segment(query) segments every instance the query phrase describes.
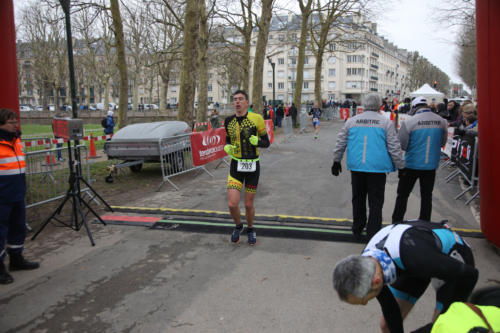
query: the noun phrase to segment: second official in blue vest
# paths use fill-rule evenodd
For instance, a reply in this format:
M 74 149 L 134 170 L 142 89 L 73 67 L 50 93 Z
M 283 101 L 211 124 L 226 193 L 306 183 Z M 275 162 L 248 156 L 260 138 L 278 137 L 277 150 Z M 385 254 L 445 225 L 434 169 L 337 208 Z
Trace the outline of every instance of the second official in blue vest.
M 435 179 L 436 170 L 439 165 L 441 147 L 446 143 L 447 137 L 447 121 L 440 116 L 432 112 L 428 106 L 425 98 L 421 96 L 414 98 L 411 109 L 415 110 L 415 115 L 402 123 L 399 133 L 399 137 L 402 150 L 406 151 L 405 155 L 406 169 L 400 171 L 396 202 L 392 217 L 392 223 L 403 221 L 406 210 L 408 198 L 417 180 L 420 182 L 420 190 L 421 202 L 419 220 L 431 221 L 432 203 L 432 195 Z

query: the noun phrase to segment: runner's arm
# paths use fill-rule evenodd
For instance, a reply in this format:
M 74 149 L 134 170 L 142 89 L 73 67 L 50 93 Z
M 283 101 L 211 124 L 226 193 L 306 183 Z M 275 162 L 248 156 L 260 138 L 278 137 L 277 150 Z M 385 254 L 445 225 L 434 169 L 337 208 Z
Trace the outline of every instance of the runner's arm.
M 258 142 L 257 147 L 266 148 L 270 146 L 270 141 L 267 132 L 265 132 L 265 134 L 259 136 L 259 138 Z
M 377 299 L 381 307 L 383 315 L 390 332 L 393 333 L 404 333 L 403 322 L 399 306 L 395 299 L 390 290 L 387 286 L 383 286 L 381 292 L 378 294 Z

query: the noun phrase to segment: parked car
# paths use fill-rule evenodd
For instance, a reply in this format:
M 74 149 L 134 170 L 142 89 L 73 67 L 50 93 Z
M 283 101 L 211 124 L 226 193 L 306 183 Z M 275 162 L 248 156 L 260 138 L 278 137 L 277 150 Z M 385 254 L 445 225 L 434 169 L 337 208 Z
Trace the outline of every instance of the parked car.
M 43 106 L 36 106 L 35 109 L 37 111 L 43 111 Z
M 30 106 L 26 105 L 20 105 L 20 111 L 24 112 L 25 111 L 33 111 L 33 110 Z
M 109 104 L 108 102 L 108 111 L 113 111 L 118 109 L 118 107 L 116 103 L 114 103 L 110 102 Z M 104 103 L 97 103 L 96 105 L 96 109 L 99 110 L 105 110 L 104 105 Z
M 157 110 L 159 109 L 158 105 L 154 104 L 145 104 L 144 106 L 146 110 Z
M 48 110 L 51 111 L 55 111 L 55 106 L 51 104 L 47 106 Z

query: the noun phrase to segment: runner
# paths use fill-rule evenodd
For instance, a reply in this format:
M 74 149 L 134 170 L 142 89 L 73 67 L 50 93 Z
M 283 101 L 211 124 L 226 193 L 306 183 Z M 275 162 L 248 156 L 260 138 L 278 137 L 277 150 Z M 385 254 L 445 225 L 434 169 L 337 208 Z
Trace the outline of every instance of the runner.
M 233 106 L 235 110 L 235 114 L 227 118 L 224 123 L 226 131 L 226 144 L 224 148 L 227 154 L 231 156 L 231 161 L 227 184 L 228 205 L 230 213 L 236 225 L 232 233 L 231 242 L 235 243 L 239 242 L 241 232 L 243 231 L 243 224 L 241 220 L 239 205 L 243 183 L 245 183 L 245 192 L 244 201 L 248 240 L 249 245 L 256 245 L 256 232 L 253 226 L 255 212 L 254 205 L 254 200 L 257 188 L 260 172 L 259 151 L 257 147 L 265 148 L 269 147 L 270 143 L 262 116 L 256 113 L 248 113 L 248 107 L 249 103 L 247 93 L 242 90 L 237 90 L 233 95 Z
M 310 109 L 309 114 L 310 115 L 312 115 L 312 122 L 313 126 L 315 129 L 315 134 L 314 139 L 317 139 L 319 135 L 319 126 L 320 122 L 319 118 L 322 112 L 322 111 L 318 106 L 318 102 L 314 102 L 314 107 Z
M 436 291 L 436 307 L 433 320 L 442 312 L 446 312 L 451 303 L 458 301 L 466 301 L 478 280 L 478 272 L 474 265 L 474 258 L 470 248 L 459 235 L 441 224 L 422 221 L 407 221 L 400 224 L 396 224 L 385 227 L 372 237 L 361 255 L 352 255 L 338 262 L 334 269 L 333 278 L 334 287 L 343 301 L 352 304 L 364 304 L 376 297 L 382 308 L 383 316 L 380 324 L 382 332 L 403 332 L 403 321 L 421 295 L 422 295 L 431 281 Z

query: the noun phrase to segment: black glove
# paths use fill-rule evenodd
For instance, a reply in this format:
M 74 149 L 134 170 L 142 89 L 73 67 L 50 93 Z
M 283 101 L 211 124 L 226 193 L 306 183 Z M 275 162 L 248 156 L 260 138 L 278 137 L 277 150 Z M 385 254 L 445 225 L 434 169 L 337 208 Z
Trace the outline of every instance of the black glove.
M 458 128 L 456 128 L 454 134 L 457 135 L 461 136 L 465 135 L 466 131 L 464 129 Z
M 335 162 L 335 160 L 331 168 L 332 175 L 337 176 L 342 172 L 341 162 Z
M 407 172 L 407 169 L 405 168 L 403 169 L 398 169 L 398 178 L 400 178 L 406 176 Z

